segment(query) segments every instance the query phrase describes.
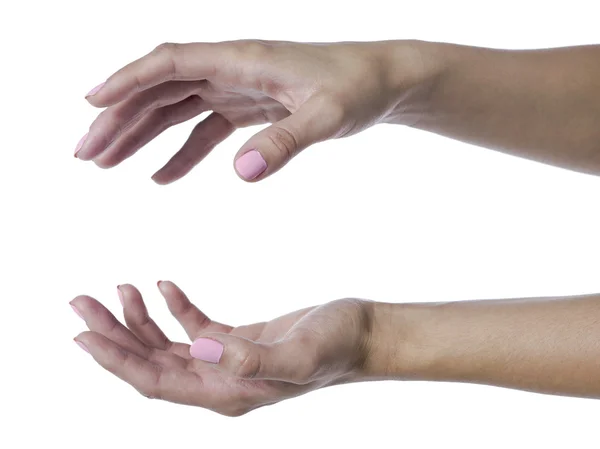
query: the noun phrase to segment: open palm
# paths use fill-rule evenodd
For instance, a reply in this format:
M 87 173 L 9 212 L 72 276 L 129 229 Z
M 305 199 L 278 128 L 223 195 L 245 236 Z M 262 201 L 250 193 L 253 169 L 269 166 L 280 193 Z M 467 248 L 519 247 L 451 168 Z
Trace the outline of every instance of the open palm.
M 91 297 L 79 296 L 70 303 L 91 330 L 75 338 L 95 359 L 100 365 L 134 387 L 145 396 L 179 403 L 204 407 L 229 416 L 237 416 L 264 405 L 271 404 L 325 386 L 346 381 L 361 369 L 368 344 L 369 302 L 355 300 L 339 300 L 320 306 L 300 310 L 267 322 L 234 328 L 211 320 L 188 300 L 185 294 L 172 282 L 159 282 L 159 287 L 173 316 L 178 320 L 194 344 L 172 342 L 149 316 L 140 292 L 130 284 L 118 287 L 123 304 L 126 326 L 120 323 L 108 309 Z M 210 350 L 207 358 L 202 356 L 202 348 Z

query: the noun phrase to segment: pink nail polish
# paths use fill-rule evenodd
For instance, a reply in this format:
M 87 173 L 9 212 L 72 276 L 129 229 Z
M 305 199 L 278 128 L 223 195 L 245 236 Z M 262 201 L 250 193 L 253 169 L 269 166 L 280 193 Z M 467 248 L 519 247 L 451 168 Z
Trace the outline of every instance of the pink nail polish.
M 195 358 L 214 364 L 218 363 L 224 351 L 224 347 L 221 343 L 211 339 L 207 338 L 197 338 L 193 343 L 190 348 L 190 355 Z
M 86 94 L 86 98 L 90 96 L 92 96 L 99 92 L 105 84 L 105 82 L 103 82 L 95 87 Z
M 264 172 L 267 167 L 267 163 L 258 150 L 251 150 L 244 154 L 235 161 L 235 167 L 240 176 L 246 180 L 250 180 L 254 179 Z
M 71 304 L 71 306 L 74 311 L 80 318 L 85 320 L 83 316 L 77 308 Z
M 123 307 L 125 306 L 124 301 L 123 292 L 121 290 L 120 286 L 117 286 L 118 295 L 120 302 Z
M 90 353 L 87 347 L 81 342 L 77 340 L 74 340 L 85 352 Z
M 74 154 L 74 155 L 76 158 L 79 151 L 80 151 L 88 136 L 88 133 L 86 133 L 80 140 L 77 145 Z

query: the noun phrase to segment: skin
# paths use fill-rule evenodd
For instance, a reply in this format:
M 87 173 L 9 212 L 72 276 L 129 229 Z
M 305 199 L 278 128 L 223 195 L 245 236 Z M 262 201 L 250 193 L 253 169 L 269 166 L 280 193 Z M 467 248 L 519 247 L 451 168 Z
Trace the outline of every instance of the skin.
M 250 138 L 237 153 L 235 160 L 250 150 L 257 150 L 266 163 L 266 170 L 249 181 L 259 181 L 277 171 L 301 151 L 318 142 L 352 135 L 379 123 L 402 124 L 527 158 L 588 173 L 600 174 L 600 128 L 596 125 L 600 110 L 600 45 L 543 50 L 508 51 L 415 41 L 393 41 L 357 43 L 310 44 L 263 41 L 234 41 L 217 43 L 164 44 L 113 74 L 99 91 L 86 97 L 91 105 L 106 108 L 91 125 L 88 136 L 76 155 L 80 160 L 92 160 L 101 167 L 112 167 L 122 162 L 167 128 L 208 111 L 212 113 L 197 125 L 184 145 L 152 178 L 159 184 L 167 184 L 184 176 L 214 148 L 238 128 L 261 124 L 271 124 Z
M 402 124 L 544 163 L 600 175 L 600 46 L 524 51 L 506 51 L 413 41 L 323 44 L 253 41 L 212 43 L 165 44 L 110 76 L 105 85 L 87 99 L 93 106 L 106 108 L 91 125 L 88 136 L 75 156 L 109 168 L 125 160 L 165 129 L 209 110 L 211 114 L 196 126 L 185 145 L 152 178 L 163 185 L 183 177 L 236 128 L 260 124 L 270 124 L 247 141 L 237 153 L 236 160 L 253 149 L 259 152 L 267 167 L 250 181 L 259 181 L 276 172 L 301 151 L 318 142 L 352 135 L 380 123 Z M 191 339 L 208 338 L 224 346 L 217 364 L 192 358 L 189 345 L 170 342 L 148 316 L 139 292 L 132 286 L 121 286 L 127 327 L 122 325 L 100 303 L 89 297 L 77 297 L 72 303 L 91 329 L 76 338 L 99 363 L 147 396 L 203 407 L 231 416 L 336 383 L 385 379 L 451 381 L 488 384 L 554 394 L 600 398 L 600 296 L 591 296 L 429 304 L 385 304 L 346 298 L 263 323 L 234 328 L 211 321 L 191 303 L 173 283 L 163 282 L 159 286 L 173 315 L 181 322 Z
M 313 390 L 352 379 L 358 368 L 365 363 L 363 359 L 372 321 L 364 301 L 347 299 L 297 311 L 270 321 L 237 327 L 233 327 L 213 321 L 191 303 L 184 293 L 173 282 L 161 281 L 158 286 L 173 316 L 178 320 L 192 341 L 200 337 L 209 338 L 223 343 L 226 347 L 217 365 L 192 358 L 189 344 L 171 342 L 149 316 L 140 292 L 131 285 L 118 286 L 124 309 L 125 325 L 121 324 L 108 309 L 91 297 L 79 296 L 70 303 L 85 321 L 90 330 L 79 335 L 75 340 L 84 346 L 101 366 L 132 385 L 144 396 L 207 408 L 228 416 L 238 416 L 256 408 L 306 393 Z
M 267 168 L 255 181 L 262 179 L 276 171 L 303 149 L 316 142 L 357 133 L 380 121 L 395 105 L 396 99 L 389 94 L 391 87 L 381 88 L 388 75 L 382 60 L 372 54 L 373 46 L 366 44 L 333 44 L 325 46 L 285 43 L 248 41 L 216 44 L 165 44 L 115 73 L 97 94 L 86 97 L 92 105 L 106 108 L 91 125 L 87 139 L 76 155 L 81 160 L 93 160 L 101 167 L 114 167 L 171 125 L 191 118 L 207 110 L 212 111 L 211 115 L 196 126 L 188 140 L 166 165 L 152 176 L 159 185 L 169 183 L 184 176 L 214 148 L 237 128 L 266 123 L 276 123 L 252 137 L 238 153 L 237 158 L 252 149 L 258 149 L 266 162 Z M 355 92 L 358 85 L 362 88 L 360 95 L 347 96 L 347 92 Z
M 130 384 L 144 396 L 206 408 L 228 416 L 239 416 L 259 407 L 272 404 L 321 388 L 342 383 L 381 380 L 419 380 L 481 383 L 545 393 L 600 398 L 600 332 L 600 295 L 591 296 L 416 304 L 392 304 L 353 299 L 344 299 L 297 311 L 270 321 L 235 327 L 213 321 L 197 308 L 173 282 L 163 281 L 158 286 L 173 316 L 178 320 L 192 341 L 207 338 L 222 344 L 224 349 L 217 363 L 192 358 L 189 344 L 172 342 L 149 316 L 140 292 L 131 285 L 118 286 L 124 307 L 125 326 L 96 299 L 86 296 L 76 297 L 71 303 L 90 329 L 75 337 L 101 366 Z

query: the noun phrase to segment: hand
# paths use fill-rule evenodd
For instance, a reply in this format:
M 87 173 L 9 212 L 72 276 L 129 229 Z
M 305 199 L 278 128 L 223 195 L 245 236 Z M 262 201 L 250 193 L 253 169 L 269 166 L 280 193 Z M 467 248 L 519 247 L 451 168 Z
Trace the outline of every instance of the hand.
M 316 44 L 258 41 L 237 41 L 219 43 L 163 44 L 147 55 L 119 70 L 104 83 L 91 91 L 86 98 L 95 107 L 107 107 L 97 118 L 76 148 L 76 157 L 82 160 L 93 160 L 102 168 L 112 167 L 122 162 L 169 127 L 193 118 L 206 111 L 213 113 L 195 127 L 187 141 L 165 166 L 153 175 L 154 181 L 160 184 L 170 183 L 184 176 L 216 146 L 238 128 L 267 123 L 274 123 L 255 135 L 243 145 L 236 157 L 235 170 L 246 181 L 260 180 L 275 172 L 302 150 L 317 142 L 352 135 L 393 116 L 398 123 L 398 110 L 407 115 L 406 107 L 399 107 L 409 91 L 419 84 L 422 78 L 421 61 L 415 42 L 391 42 Z
M 207 408 L 228 416 L 237 416 L 259 407 L 275 403 L 319 388 L 359 379 L 367 358 L 370 341 L 372 302 L 346 299 L 294 312 L 268 322 L 234 328 L 211 320 L 190 302 L 184 293 L 173 282 L 159 282 L 159 288 L 171 312 L 183 327 L 194 344 L 175 343 L 169 340 L 148 314 L 141 295 L 132 285 L 119 285 L 119 295 L 123 304 L 126 326 L 122 325 L 104 306 L 91 297 L 79 296 L 70 303 L 90 329 L 74 338 L 103 367 L 131 385 L 145 396 Z

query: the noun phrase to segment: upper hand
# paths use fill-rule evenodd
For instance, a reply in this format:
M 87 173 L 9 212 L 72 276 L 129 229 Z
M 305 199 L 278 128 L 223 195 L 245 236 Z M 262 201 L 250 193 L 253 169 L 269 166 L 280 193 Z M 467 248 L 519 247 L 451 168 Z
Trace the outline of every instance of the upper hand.
M 229 416 L 241 415 L 253 409 L 299 395 L 318 388 L 359 378 L 366 360 L 370 343 L 371 315 L 371 302 L 355 300 L 339 300 L 320 306 L 303 309 L 267 322 L 234 328 L 211 320 L 190 302 L 183 292 L 173 283 L 166 281 L 158 284 L 171 312 L 180 323 L 192 341 L 192 345 L 172 342 L 149 316 L 140 292 L 132 285 L 121 285 L 119 290 L 124 309 L 126 326 L 122 324 L 99 302 L 89 296 L 79 296 L 70 303 L 91 329 L 75 337 L 101 366 L 130 384 L 145 396 L 179 403 L 204 407 Z
M 317 142 L 353 134 L 384 120 L 396 107 L 402 94 L 418 81 L 417 58 L 410 44 L 393 46 L 382 42 L 365 43 L 312 44 L 260 41 L 255 40 L 212 43 L 164 44 L 118 71 L 86 97 L 95 107 L 107 107 L 92 124 L 88 133 L 77 146 L 76 155 L 81 160 L 94 160 L 100 167 L 112 167 L 123 161 L 170 126 L 186 121 L 206 111 L 212 111 L 211 115 L 196 126 L 186 143 L 152 178 L 158 183 L 165 184 L 183 177 L 214 148 L 237 128 L 266 123 L 274 123 L 249 139 L 238 152 L 235 159 L 236 172 L 244 179 L 250 181 L 260 180 L 278 170 L 300 151 Z M 402 61 L 400 69 L 392 64 L 399 56 Z

